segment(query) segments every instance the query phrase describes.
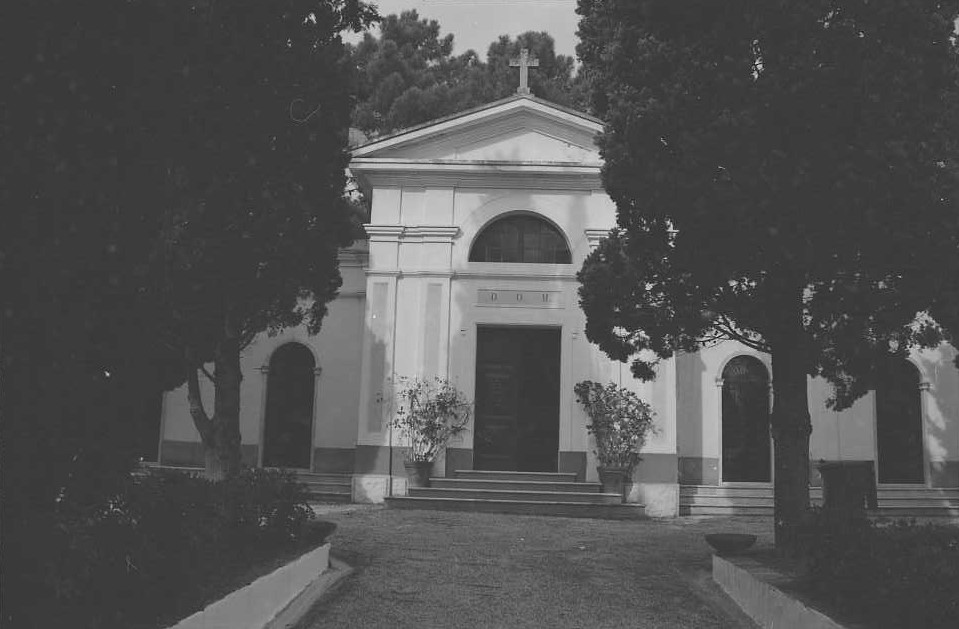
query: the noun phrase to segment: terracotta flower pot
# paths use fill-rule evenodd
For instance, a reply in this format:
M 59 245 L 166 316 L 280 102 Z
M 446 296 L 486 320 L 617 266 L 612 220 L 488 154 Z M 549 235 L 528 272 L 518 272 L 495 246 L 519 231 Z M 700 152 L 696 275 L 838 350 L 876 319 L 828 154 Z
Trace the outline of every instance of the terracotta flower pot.
M 408 479 L 408 487 L 413 488 L 422 488 L 429 487 L 429 481 L 433 466 L 433 461 L 405 461 L 404 466 Z
M 620 467 L 608 467 L 598 466 L 598 471 L 603 493 L 618 494 L 623 500 L 625 487 L 628 477 L 628 469 Z

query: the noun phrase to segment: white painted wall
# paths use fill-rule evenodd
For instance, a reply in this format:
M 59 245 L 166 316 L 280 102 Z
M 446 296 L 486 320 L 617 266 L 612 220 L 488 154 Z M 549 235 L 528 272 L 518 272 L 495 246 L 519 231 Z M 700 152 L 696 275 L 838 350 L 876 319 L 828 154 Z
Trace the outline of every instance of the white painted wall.
M 723 367 L 734 356 L 745 354 L 759 358 L 772 374 L 769 357 L 735 342 L 725 342 L 693 354 L 677 357 L 679 386 L 677 394 L 679 410 L 678 443 L 681 456 L 721 458 L 721 391 L 720 380 Z M 820 378 L 809 378 L 809 404 L 813 430 L 810 441 L 810 459 L 815 460 L 876 460 L 875 413 L 875 398 L 872 392 L 855 402 L 853 406 L 840 412 L 827 408 L 826 401 L 831 394 L 831 384 Z M 959 372 L 952 362 L 957 350 L 944 344 L 936 349 L 913 352 L 909 359 L 919 368 L 922 381 L 927 383 L 927 390 L 921 392 L 927 462 L 959 461 Z
M 343 255 L 341 270 L 343 281 L 339 297 L 328 305 L 328 314 L 318 335 L 310 336 L 304 326 L 285 330 L 274 336 L 260 334 L 241 354 L 241 391 L 240 428 L 242 444 L 260 444 L 262 440 L 267 376 L 263 368 L 268 366 L 272 353 L 280 346 L 289 342 L 299 342 L 311 349 L 321 371 L 316 381 L 314 404 L 314 447 L 352 448 L 355 443 L 359 398 L 359 379 L 365 305 L 365 243 L 361 242 Z M 190 417 L 185 385 L 166 394 L 163 407 L 163 440 L 199 442 L 199 436 Z M 201 376 L 201 389 L 208 414 L 213 410 L 213 385 Z

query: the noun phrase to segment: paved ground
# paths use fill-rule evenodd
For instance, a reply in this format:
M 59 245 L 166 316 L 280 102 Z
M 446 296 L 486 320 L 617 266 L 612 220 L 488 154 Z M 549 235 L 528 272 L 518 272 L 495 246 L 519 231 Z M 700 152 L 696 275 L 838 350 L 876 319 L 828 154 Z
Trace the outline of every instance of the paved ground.
M 629 522 L 521 516 L 387 510 L 377 507 L 334 507 L 319 516 L 339 524 L 333 539 L 333 555 L 352 565 L 356 570 L 320 599 L 298 629 L 400 627 L 432 628 L 461 627 L 717 628 L 754 626 L 710 579 L 710 552 L 702 537 L 704 532 L 727 530 L 761 534 L 760 543 L 772 541 L 771 519 L 690 518 Z

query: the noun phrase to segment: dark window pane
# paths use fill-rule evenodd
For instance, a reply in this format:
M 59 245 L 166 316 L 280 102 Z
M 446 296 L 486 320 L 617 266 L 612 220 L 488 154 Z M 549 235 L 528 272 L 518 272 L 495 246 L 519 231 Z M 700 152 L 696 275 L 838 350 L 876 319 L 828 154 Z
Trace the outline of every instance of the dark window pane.
M 545 263 L 550 264 L 567 264 L 571 262 L 571 255 L 563 235 L 554 227 L 546 221 L 535 216 L 521 214 L 508 216 L 493 223 L 486 228 L 475 241 L 470 254 L 469 261 L 476 262 Z

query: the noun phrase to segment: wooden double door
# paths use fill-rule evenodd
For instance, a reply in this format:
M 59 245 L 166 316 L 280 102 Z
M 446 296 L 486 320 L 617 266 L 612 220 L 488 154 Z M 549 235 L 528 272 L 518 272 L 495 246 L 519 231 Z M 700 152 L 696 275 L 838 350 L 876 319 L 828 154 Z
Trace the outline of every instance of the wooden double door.
M 474 441 L 474 469 L 486 470 L 531 471 L 556 472 L 559 443 L 559 419 L 561 334 L 559 328 L 503 327 L 479 327 L 477 334 L 476 393 L 476 411 Z

